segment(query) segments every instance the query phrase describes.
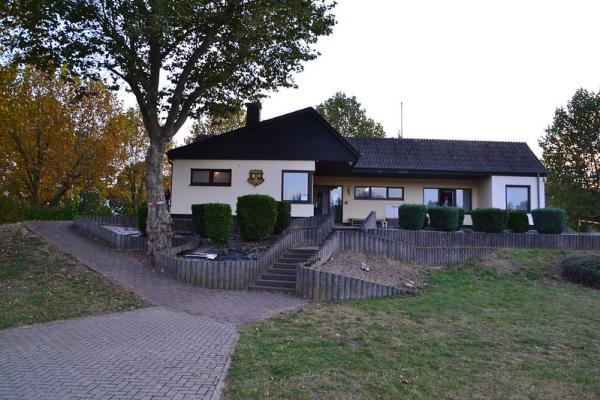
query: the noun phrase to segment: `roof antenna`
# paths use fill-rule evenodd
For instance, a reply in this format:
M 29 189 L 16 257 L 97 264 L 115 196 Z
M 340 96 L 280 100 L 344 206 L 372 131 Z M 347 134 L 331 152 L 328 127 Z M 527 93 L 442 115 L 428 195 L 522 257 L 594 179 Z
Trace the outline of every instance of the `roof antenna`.
M 398 132 L 398 139 L 402 139 L 403 137 L 403 102 L 401 102 L 401 108 L 400 106 L 401 116 L 401 124 L 400 129 Z

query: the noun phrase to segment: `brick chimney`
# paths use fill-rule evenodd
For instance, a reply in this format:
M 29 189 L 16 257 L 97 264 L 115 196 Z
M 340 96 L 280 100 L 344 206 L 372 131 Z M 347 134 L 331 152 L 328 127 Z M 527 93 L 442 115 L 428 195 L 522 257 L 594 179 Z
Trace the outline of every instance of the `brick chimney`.
M 257 125 L 260 121 L 261 102 L 257 102 L 255 103 L 246 103 L 247 112 L 246 113 L 246 126 L 249 127 L 253 127 Z

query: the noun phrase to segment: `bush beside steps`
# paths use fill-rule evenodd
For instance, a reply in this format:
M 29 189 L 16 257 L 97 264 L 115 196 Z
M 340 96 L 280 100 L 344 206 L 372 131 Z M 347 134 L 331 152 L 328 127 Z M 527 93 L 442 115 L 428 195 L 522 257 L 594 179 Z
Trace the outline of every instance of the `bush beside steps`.
M 268 237 L 273 233 L 277 216 L 277 203 L 275 199 L 267 195 L 260 195 L 247 195 L 238 197 L 237 202 L 237 211 L 236 211 L 241 237 L 245 240 L 262 240 Z

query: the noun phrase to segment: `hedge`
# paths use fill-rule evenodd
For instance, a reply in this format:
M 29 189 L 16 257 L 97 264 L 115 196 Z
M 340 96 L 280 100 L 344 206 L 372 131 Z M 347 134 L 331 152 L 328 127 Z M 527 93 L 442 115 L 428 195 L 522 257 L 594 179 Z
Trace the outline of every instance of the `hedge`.
M 417 204 L 403 204 L 399 206 L 398 213 L 398 219 L 399 227 L 403 229 L 412 230 L 418 230 L 422 229 L 425 222 L 426 210 L 427 210 L 425 205 Z
M 233 220 L 231 208 L 229 204 L 215 203 L 203 204 L 203 218 L 207 237 L 216 243 L 223 245 L 227 245 L 231 238 L 233 230 Z
M 286 201 L 277 201 L 277 215 L 274 229 L 274 233 L 281 233 L 290 226 L 291 222 L 291 204 Z
M 464 220 L 465 212 L 463 208 L 458 208 L 459 215 L 458 228 L 460 229 L 464 224 Z
M 192 228 L 194 232 L 204 237 L 208 236 L 207 235 L 205 222 L 204 211 L 204 206 L 207 204 L 194 204 L 191 206 L 192 214 Z
M 277 214 L 277 201 L 268 195 L 247 195 L 238 197 L 237 204 L 237 216 L 241 237 L 245 240 L 261 240 L 270 236 L 274 230 Z
M 459 229 L 459 213 L 458 208 L 454 207 L 448 207 L 434 206 L 428 208 L 427 211 L 429 215 L 429 220 L 430 226 L 436 229 L 444 231 L 455 231 Z
M 564 209 L 556 208 L 540 208 L 532 211 L 532 215 L 535 229 L 542 234 L 560 234 L 566 229 L 566 214 Z
M 565 258 L 561 263 L 563 277 L 564 276 L 572 281 L 586 285 L 600 288 L 600 255 L 574 255 Z
M 472 211 L 471 215 L 473 223 L 473 231 L 497 233 L 504 231 L 507 227 L 508 221 L 508 211 L 496 208 L 479 208 Z
M 526 212 L 520 211 L 514 211 L 508 213 L 508 222 L 507 227 L 515 233 L 524 233 L 528 231 L 529 227 L 529 220 Z
M 148 206 L 145 202 L 143 205 L 139 206 L 138 211 L 138 229 L 141 233 L 142 235 L 146 236 L 147 232 L 147 222 L 148 210 Z

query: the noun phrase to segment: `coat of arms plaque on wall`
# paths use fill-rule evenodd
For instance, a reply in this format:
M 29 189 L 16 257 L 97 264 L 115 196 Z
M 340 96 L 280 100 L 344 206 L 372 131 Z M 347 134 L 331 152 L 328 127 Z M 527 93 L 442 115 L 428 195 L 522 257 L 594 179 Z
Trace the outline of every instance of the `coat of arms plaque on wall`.
M 263 174 L 263 170 L 254 169 L 249 171 L 249 177 L 247 181 L 251 184 L 256 187 L 264 182 Z

